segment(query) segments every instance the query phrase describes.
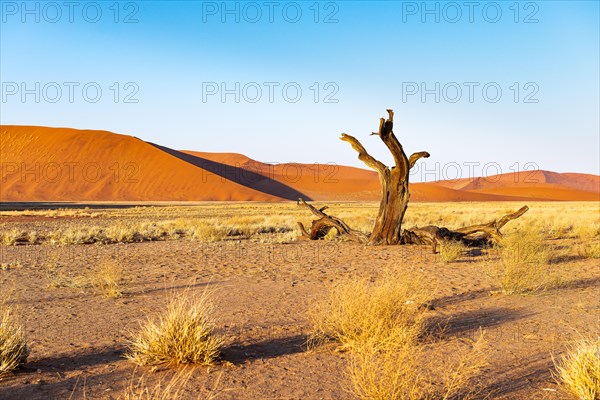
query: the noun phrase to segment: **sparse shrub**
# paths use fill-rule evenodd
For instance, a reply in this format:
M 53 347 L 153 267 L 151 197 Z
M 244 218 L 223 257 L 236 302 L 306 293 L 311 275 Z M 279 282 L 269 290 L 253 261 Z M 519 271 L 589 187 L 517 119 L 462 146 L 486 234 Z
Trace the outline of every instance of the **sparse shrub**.
M 372 282 L 368 279 L 357 278 L 340 282 L 330 288 L 329 299 L 314 303 L 309 316 L 314 328 L 308 343 L 315 344 L 328 340 L 333 340 L 339 342 L 343 351 L 367 345 L 376 350 L 396 347 L 401 344 L 415 342 L 423 330 L 424 312 L 422 305 L 427 299 L 425 288 L 418 277 L 398 274 L 388 270 L 379 280 Z
M 463 255 L 466 250 L 466 246 L 462 242 L 458 241 L 449 240 L 445 240 L 440 242 L 440 258 L 443 262 L 448 263 L 459 259 Z
M 505 237 L 500 243 L 500 264 L 495 272 L 496 278 L 498 279 L 501 290 L 506 294 L 520 294 L 530 292 L 534 292 L 548 287 L 552 282 L 547 266 L 551 260 L 552 254 L 552 250 L 551 246 L 544 243 L 544 239 L 542 235 L 533 231 L 523 231 Z
M 596 400 L 600 399 L 600 337 L 594 339 L 583 339 L 575 346 L 573 346 L 560 362 L 555 362 L 557 373 L 556 378 L 565 388 L 569 392 L 576 398 L 582 400 Z
M 164 365 L 190 364 L 211 365 L 219 355 L 219 350 L 222 344 L 222 339 L 214 335 L 214 325 L 210 317 L 213 307 L 205 293 L 197 298 L 191 298 L 187 296 L 180 296 L 169 303 L 164 314 L 154 319 L 149 319 L 141 326 L 139 331 L 130 342 L 126 358 L 139 365 Z
M 120 283 L 122 279 L 122 270 L 114 261 L 103 261 L 97 269 L 93 270 L 90 276 L 90 281 L 93 287 L 101 294 L 107 297 L 114 298 L 119 298 L 123 296 L 123 291 Z
M 12 371 L 25 362 L 29 354 L 29 350 L 25 340 L 23 330 L 14 320 L 10 310 L 0 304 L 0 377 Z

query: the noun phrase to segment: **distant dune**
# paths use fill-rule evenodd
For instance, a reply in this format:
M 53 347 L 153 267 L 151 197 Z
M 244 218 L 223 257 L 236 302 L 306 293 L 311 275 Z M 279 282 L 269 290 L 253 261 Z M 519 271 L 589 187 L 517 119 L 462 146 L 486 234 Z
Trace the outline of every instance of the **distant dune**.
M 588 200 L 600 200 L 600 176 L 587 174 L 571 173 L 559 173 L 540 170 L 534 171 L 523 171 L 516 173 L 510 173 L 470 179 L 464 179 L 432 182 L 432 184 L 462 192 L 476 194 L 512 196 L 517 197 L 533 199 L 573 201 Z
M 0 129 L 0 201 L 269 201 L 294 200 L 300 197 L 312 200 L 347 201 L 379 200 L 379 182 L 375 172 L 364 169 L 338 165 L 288 163 L 275 165 L 258 162 L 238 153 L 213 153 L 174 150 L 133 137 L 104 131 L 82 130 L 28 126 L 14 126 L 2 125 Z M 416 201 L 600 200 L 600 177 L 596 175 L 542 171 L 526 171 L 519 174 L 508 174 L 479 178 L 411 184 L 411 200 Z

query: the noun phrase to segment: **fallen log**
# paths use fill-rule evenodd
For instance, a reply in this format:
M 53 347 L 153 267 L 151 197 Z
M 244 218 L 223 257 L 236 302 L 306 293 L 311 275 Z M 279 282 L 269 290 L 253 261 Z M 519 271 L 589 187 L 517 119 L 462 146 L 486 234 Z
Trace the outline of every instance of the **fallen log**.
M 487 223 L 469 226 L 453 230 L 444 227 L 430 226 L 410 228 L 402 231 L 402 244 L 419 244 L 421 245 L 430 244 L 434 253 L 437 252 L 437 246 L 442 241 L 459 241 L 468 246 L 479 247 L 499 242 L 503 236 L 499 230 L 509 222 L 520 217 L 529 210 L 529 206 L 524 206 L 517 211 L 506 215 L 501 218 Z
M 329 207 L 326 206 L 318 209 L 307 203 L 301 198 L 297 202 L 298 205 L 308 208 L 318 219 L 312 221 L 310 231 L 307 230 L 301 222 L 297 222 L 299 228 L 301 232 L 301 237 L 312 240 L 317 240 L 322 238 L 333 228 L 337 229 L 338 234 L 360 243 L 367 243 L 369 236 L 351 228 L 342 220 L 336 217 L 328 215 L 323 211 Z

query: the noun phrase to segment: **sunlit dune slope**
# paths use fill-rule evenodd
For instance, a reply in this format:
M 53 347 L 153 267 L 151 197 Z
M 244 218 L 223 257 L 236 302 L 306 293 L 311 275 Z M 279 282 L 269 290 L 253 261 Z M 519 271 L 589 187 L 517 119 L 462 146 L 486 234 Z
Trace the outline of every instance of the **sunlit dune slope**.
M 254 200 L 267 201 L 280 199 L 277 195 L 264 193 L 215 176 L 196 166 L 188 163 L 137 138 L 104 131 L 99 131 L 23 126 L 1 126 L 0 154 L 2 161 L 0 201 L 71 201 L 118 200 L 122 201 L 165 200 Z

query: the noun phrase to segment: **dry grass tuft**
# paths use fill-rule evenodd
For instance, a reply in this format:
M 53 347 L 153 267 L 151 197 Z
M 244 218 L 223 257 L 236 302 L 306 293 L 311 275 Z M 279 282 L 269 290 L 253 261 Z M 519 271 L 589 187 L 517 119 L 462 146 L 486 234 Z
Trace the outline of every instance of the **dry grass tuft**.
M 368 347 L 364 347 L 353 353 L 350 359 L 348 374 L 353 386 L 351 390 L 358 398 L 372 400 L 398 400 L 469 399 L 478 394 L 474 379 L 486 364 L 486 355 L 482 348 L 485 342 L 483 332 L 465 355 L 452 363 L 438 379 L 441 384 L 435 383 L 433 370 L 435 366 L 425 364 L 427 358 L 423 349 L 413 344 L 405 344 L 390 350 L 378 352 Z
M 583 400 L 596 400 L 600 399 L 600 337 L 594 339 L 583 339 L 566 354 L 559 363 L 555 361 L 557 373 L 557 379 L 565 388 L 569 392 L 577 398 Z
M 129 385 L 124 394 L 118 397 L 119 400 L 165 400 L 178 399 L 184 396 L 184 391 L 195 370 L 188 368 L 182 368 L 174 373 L 166 383 L 162 379 L 153 386 L 149 386 L 145 375 L 142 375 L 137 381 L 132 378 Z M 211 400 L 217 397 L 220 392 L 225 390 L 216 389 L 219 385 L 220 379 L 222 375 L 219 375 L 214 384 L 214 389 L 201 390 L 207 393 L 199 393 L 198 387 L 194 386 L 192 390 L 197 394 L 197 399 L 207 400 Z
M 350 350 L 367 346 L 375 350 L 393 348 L 406 343 L 414 343 L 423 331 L 425 308 L 421 306 L 428 298 L 424 285 L 417 275 L 408 276 L 389 269 L 379 280 L 372 282 L 364 277 L 343 281 L 333 285 L 330 289 L 329 298 L 313 305 L 309 317 L 313 325 L 313 331 L 308 343 L 314 345 L 333 339 L 341 344 L 341 350 Z
M 443 262 L 448 263 L 458 260 L 465 252 L 467 248 L 462 242 L 456 241 L 440 241 L 440 258 Z
M 14 320 L 11 311 L 0 304 L 0 377 L 9 373 L 25 362 L 29 354 L 29 349 L 26 343 L 22 328 Z
M 339 233 L 337 229 L 335 228 L 331 228 L 323 238 L 324 240 L 328 240 L 329 241 L 334 240 L 338 237 Z
M 580 244 L 577 248 L 579 255 L 585 258 L 593 258 L 595 259 L 600 258 L 600 241 L 586 241 Z
M 543 237 L 540 233 L 533 231 L 522 231 L 505 237 L 500 243 L 501 253 L 501 258 L 500 263 L 494 274 L 498 282 L 502 292 L 506 294 L 520 294 L 533 292 L 545 289 L 552 285 L 552 281 L 547 266 L 550 262 L 553 253 L 551 245 L 546 244 Z
M 3 232 L 1 236 L 2 243 L 5 245 L 16 245 L 19 243 L 28 241 L 28 236 L 27 232 L 23 231 L 14 228 L 10 230 Z
M 576 225 L 573 230 L 576 236 L 583 240 L 596 238 L 600 236 L 600 223 L 581 223 Z
M 106 297 L 113 298 L 120 298 L 124 294 L 121 286 L 122 276 L 122 268 L 119 267 L 115 261 L 105 261 L 100 264 L 98 268 L 92 271 L 89 278 L 92 286 L 101 294 Z
M 142 325 L 140 330 L 129 343 L 129 350 L 126 357 L 133 362 L 139 365 L 168 365 L 191 364 L 208 365 L 213 364 L 219 354 L 219 350 L 222 345 L 222 339 L 214 335 L 214 325 L 210 318 L 214 307 L 205 292 L 197 298 L 184 295 L 180 295 L 170 301 L 164 314 L 154 319 L 149 319 Z
M 132 379 L 125 393 L 118 398 L 121 400 L 167 400 L 179 398 L 193 373 L 193 370 L 187 371 L 184 368 L 173 375 L 166 385 L 160 380 L 154 387 L 148 386 L 145 375 L 142 375 L 136 382 Z
M 201 221 L 197 221 L 193 222 L 190 222 L 185 231 L 188 237 L 193 240 L 197 240 L 207 242 L 213 242 L 220 241 L 227 237 L 229 232 L 223 227 L 211 224 Z
M 351 356 L 348 368 L 348 375 L 353 386 L 351 390 L 359 399 L 380 400 L 404 400 L 423 399 L 428 389 L 427 377 L 422 373 L 422 367 L 416 353 L 419 349 L 411 345 L 397 347 L 394 351 L 374 352 L 369 349 L 358 349 Z

